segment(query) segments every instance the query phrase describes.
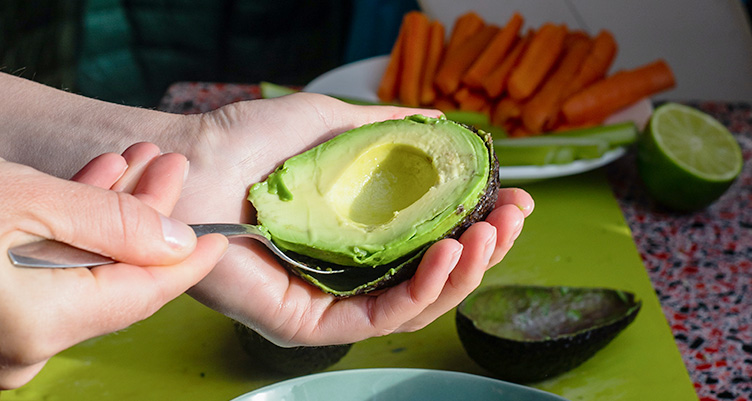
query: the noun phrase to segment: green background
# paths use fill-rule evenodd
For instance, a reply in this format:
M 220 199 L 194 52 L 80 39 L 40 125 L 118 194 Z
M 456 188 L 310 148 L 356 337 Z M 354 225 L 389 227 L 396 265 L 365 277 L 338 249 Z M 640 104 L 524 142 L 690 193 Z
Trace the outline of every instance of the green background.
M 536 210 L 528 219 L 523 233 L 504 261 L 487 273 L 483 284 L 506 283 L 612 287 L 634 292 L 644 304 L 635 321 L 610 344 L 578 368 L 534 387 L 553 392 L 572 400 L 691 400 L 697 397 L 630 233 L 602 169 L 580 175 L 525 185 L 536 201 Z M 247 357 L 235 337 L 230 320 L 183 295 L 150 318 L 123 331 L 88 341 L 56 355 L 32 382 L 20 389 L 2 393 L 2 400 L 158 400 L 175 399 L 228 400 L 258 388 L 287 378 L 270 374 Z M 421 331 L 375 338 L 355 344 L 347 356 L 328 370 L 382 367 L 406 367 L 454 370 L 486 375 L 465 353 L 456 334 L 453 310 Z

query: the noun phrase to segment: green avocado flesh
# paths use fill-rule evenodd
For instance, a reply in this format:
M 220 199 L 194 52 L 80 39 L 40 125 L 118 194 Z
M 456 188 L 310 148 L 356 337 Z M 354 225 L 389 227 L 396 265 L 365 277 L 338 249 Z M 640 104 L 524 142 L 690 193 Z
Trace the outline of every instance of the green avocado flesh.
M 456 321 L 459 335 L 469 356 L 500 379 L 523 383 L 540 381 L 555 376 L 578 366 L 606 345 L 634 320 L 642 304 L 630 293 L 618 290 L 597 288 L 524 286 L 492 286 L 479 289 L 463 301 L 457 308 Z
M 393 277 L 405 262 L 418 260 L 428 246 L 467 223 L 468 218 L 478 219 L 477 210 L 491 195 L 494 200 L 498 189 L 497 164 L 490 135 L 442 118 L 438 119 L 415 115 L 404 119 L 379 122 L 352 129 L 314 148 L 287 160 L 264 181 L 251 186 L 248 198 L 256 209 L 258 223 L 278 247 L 294 258 L 324 269 L 331 267 L 357 269 L 358 273 L 324 277 L 320 275 L 303 277 L 328 292 L 343 295 L 369 290 L 385 277 Z

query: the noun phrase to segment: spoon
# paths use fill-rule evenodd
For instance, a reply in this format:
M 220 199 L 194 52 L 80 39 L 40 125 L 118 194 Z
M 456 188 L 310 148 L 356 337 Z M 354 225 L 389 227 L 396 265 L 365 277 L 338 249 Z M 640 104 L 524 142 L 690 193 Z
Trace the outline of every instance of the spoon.
M 8 249 L 8 254 L 13 265 L 17 267 L 50 268 L 93 267 L 116 262 L 112 259 L 93 253 L 53 240 L 42 240 Z M 270 239 L 263 235 L 258 226 L 247 224 L 220 224 L 205 224 L 189 225 L 195 232 L 197 237 L 213 233 L 218 233 L 228 237 L 248 237 L 256 240 L 264 244 L 277 256 L 284 261 L 306 271 L 319 274 L 333 274 L 345 272 L 344 270 L 322 269 L 314 268 L 293 259 L 280 250 Z

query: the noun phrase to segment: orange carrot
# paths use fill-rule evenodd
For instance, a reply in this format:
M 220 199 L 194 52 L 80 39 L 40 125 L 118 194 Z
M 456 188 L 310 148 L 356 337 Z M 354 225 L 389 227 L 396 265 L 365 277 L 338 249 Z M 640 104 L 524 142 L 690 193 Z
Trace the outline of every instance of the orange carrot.
M 402 71 L 399 83 L 398 93 L 400 102 L 406 106 L 418 106 L 420 102 L 421 77 L 428 47 L 427 47 L 429 32 L 429 21 L 426 15 L 417 11 L 411 11 L 406 14 L 403 21 L 405 32 L 401 58 L 402 66 Z
M 592 121 L 587 121 L 576 124 L 559 123 L 555 125 L 555 127 L 549 131 L 546 132 L 549 134 L 554 134 L 573 130 L 577 129 L 581 129 L 593 127 L 601 124 L 603 120 L 590 120 Z
M 436 97 L 436 91 L 433 84 L 436 72 L 444 50 L 444 42 L 445 30 L 443 24 L 438 21 L 434 21 L 430 24 L 429 33 L 429 40 L 423 75 L 421 79 L 421 90 L 420 103 L 424 105 L 431 105 Z
M 507 87 L 508 92 L 511 97 L 518 100 L 526 99 L 534 93 L 557 60 L 563 48 L 563 43 L 568 29 L 563 25 L 557 25 L 550 23 L 546 23 L 536 32 L 522 56 L 518 65 L 511 73 Z
M 510 121 L 519 119 L 521 112 L 521 107 L 518 102 L 508 97 L 504 97 L 498 101 L 491 111 L 490 121 L 493 125 L 502 126 L 507 126 Z
M 564 44 L 565 48 L 571 47 L 573 43 L 582 40 L 591 40 L 591 37 L 585 32 L 581 30 L 574 30 L 568 32 L 565 38 Z
M 443 93 L 448 94 L 454 92 L 459 86 L 461 77 L 487 45 L 494 35 L 498 32 L 499 28 L 492 25 L 488 25 L 483 27 L 480 31 L 468 39 L 458 48 L 453 53 L 447 50 L 447 54 L 437 72 L 435 79 L 435 84 Z
M 476 12 L 471 11 L 458 17 L 455 22 L 447 44 L 446 54 L 454 53 L 466 40 L 481 30 L 485 25 L 484 21 Z
M 604 77 L 608 71 L 617 53 L 617 44 L 612 34 L 606 30 L 602 30 L 594 39 L 590 53 L 582 65 L 578 73 L 567 86 L 563 92 L 564 98 L 567 98 L 583 88 Z
M 519 13 L 515 12 L 505 26 L 497 33 L 484 50 L 477 58 L 462 78 L 462 82 L 467 85 L 474 88 L 480 88 L 484 77 L 490 73 L 496 66 L 500 64 L 512 46 L 524 21 L 523 17 Z
M 392 48 L 388 62 L 379 84 L 377 91 L 378 98 L 383 102 L 392 102 L 395 98 L 397 94 L 397 87 L 399 82 L 402 48 L 405 27 L 401 26 L 395 43 Z
M 527 130 L 524 126 L 518 125 L 514 126 L 513 126 L 507 131 L 509 136 L 515 138 L 526 137 L 534 135 L 534 134 Z
M 481 112 L 490 107 L 487 99 L 483 93 L 473 90 L 468 87 L 462 87 L 454 93 L 454 99 L 458 104 L 460 110 Z
M 594 83 L 580 91 L 565 101 L 561 108 L 567 123 L 576 124 L 587 121 L 602 120 L 618 110 L 661 91 L 671 88 L 675 86 L 675 79 L 672 71 L 665 61 L 659 60 L 631 70 L 621 71 Z
M 460 104 L 467 99 L 471 95 L 471 91 L 469 87 L 464 86 L 457 89 L 452 95 L 453 100 L 459 104 Z
M 444 112 L 458 109 L 457 105 L 451 97 L 447 96 L 440 96 L 435 99 L 432 106 L 435 108 Z
M 521 117 L 524 127 L 532 133 L 539 133 L 552 128 L 557 119 L 563 99 L 561 95 L 564 88 L 576 74 L 589 52 L 592 43 L 588 38 L 575 34 L 567 43 L 566 49 L 558 65 L 536 93 L 523 105 Z
M 485 77 L 482 83 L 483 89 L 490 98 L 498 98 L 505 90 L 509 75 L 518 62 L 521 55 L 526 48 L 532 33 L 528 33 L 525 37 L 518 39 L 513 48 L 500 64 Z

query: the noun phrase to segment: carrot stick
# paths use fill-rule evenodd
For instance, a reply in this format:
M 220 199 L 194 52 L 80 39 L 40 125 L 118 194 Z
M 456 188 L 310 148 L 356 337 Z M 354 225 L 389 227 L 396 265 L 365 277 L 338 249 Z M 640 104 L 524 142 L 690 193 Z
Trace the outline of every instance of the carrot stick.
M 617 44 L 612 34 L 606 30 L 602 30 L 594 39 L 590 53 L 582 65 L 578 73 L 567 86 L 563 92 L 564 98 L 567 98 L 583 88 L 604 77 L 608 71 L 617 53 Z
M 510 137 L 517 138 L 532 136 L 534 134 L 530 132 L 523 126 L 518 125 L 513 127 L 513 128 L 508 130 L 508 134 Z
M 484 77 L 490 73 L 496 66 L 500 64 L 512 46 L 524 21 L 523 17 L 519 13 L 515 12 L 505 26 L 497 33 L 484 50 L 473 63 L 463 77 L 462 82 L 467 85 L 474 88 L 480 88 Z
M 553 134 L 556 133 L 574 130 L 577 129 L 581 129 L 593 127 L 601 124 L 603 120 L 592 120 L 590 121 L 586 121 L 576 124 L 571 124 L 561 123 L 556 125 L 549 133 Z
M 522 107 L 521 119 L 526 129 L 532 133 L 540 133 L 552 127 L 556 121 L 563 101 L 562 92 L 564 88 L 576 74 L 589 52 L 592 42 L 587 38 L 575 34 L 567 43 L 566 49 L 559 64 L 537 92 Z
M 462 86 L 464 87 L 461 87 L 452 94 L 452 99 L 453 97 L 454 101 L 460 104 L 468 98 L 471 94 L 470 88 L 468 87 Z
M 421 80 L 421 90 L 420 103 L 424 105 L 431 105 L 434 101 L 436 97 L 436 90 L 433 84 L 436 72 L 444 50 L 445 29 L 442 23 L 438 21 L 434 21 L 430 24 L 429 31 L 429 39 L 427 52 L 423 74 Z
M 397 86 L 399 81 L 402 49 L 404 38 L 404 25 L 401 25 L 398 36 L 392 48 L 388 62 L 379 84 L 377 91 L 378 98 L 383 102 L 392 102 L 395 98 L 397 94 Z
M 406 106 L 418 106 L 420 101 L 421 77 L 428 47 L 429 25 L 428 17 L 423 13 L 416 11 L 411 11 L 405 15 L 403 23 L 405 27 L 405 34 L 401 57 L 402 69 L 398 90 L 400 102 Z
M 476 13 L 471 11 L 458 17 L 455 22 L 447 44 L 446 55 L 454 52 L 469 38 L 481 30 L 485 24 L 484 20 Z
M 473 90 L 468 87 L 463 87 L 455 92 L 454 97 L 455 100 L 458 104 L 460 110 L 481 112 L 490 107 L 484 93 Z
M 576 124 L 587 121 L 602 120 L 620 109 L 659 92 L 675 86 L 675 79 L 672 71 L 664 60 L 659 60 L 631 70 L 621 71 L 594 83 L 580 91 L 565 101 L 562 106 L 562 112 L 567 122 L 571 124 Z
M 435 80 L 435 84 L 443 93 L 448 94 L 453 92 L 459 87 L 460 83 L 461 77 L 487 45 L 494 35 L 498 32 L 499 28 L 495 26 L 489 25 L 483 27 L 480 31 L 468 39 L 458 48 L 452 54 L 448 49 L 447 54 L 436 75 Z
M 566 26 L 545 23 L 536 33 L 531 40 L 526 51 L 522 54 L 519 64 L 512 72 L 510 76 L 507 89 L 510 96 L 515 99 L 520 100 L 527 98 L 534 93 L 557 60 L 563 48 L 563 44 L 567 31 Z
M 507 126 L 510 121 L 518 119 L 521 114 L 521 107 L 518 102 L 508 97 L 504 97 L 498 101 L 491 111 L 490 121 L 493 125 L 502 126 Z
M 447 96 L 440 96 L 435 99 L 432 106 L 435 108 L 444 112 L 450 111 L 459 109 L 457 105 L 451 97 Z
M 525 50 L 532 34 L 532 32 L 517 41 L 512 49 L 502 62 L 483 79 L 482 86 L 487 95 L 491 98 L 498 98 L 505 90 L 509 75 L 518 62 L 520 57 Z

